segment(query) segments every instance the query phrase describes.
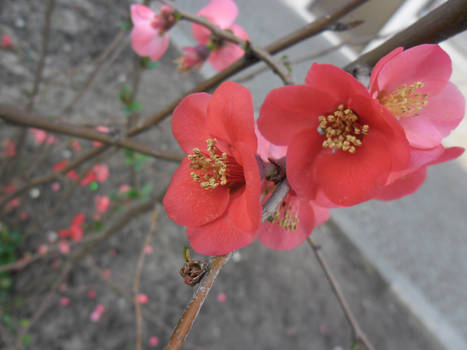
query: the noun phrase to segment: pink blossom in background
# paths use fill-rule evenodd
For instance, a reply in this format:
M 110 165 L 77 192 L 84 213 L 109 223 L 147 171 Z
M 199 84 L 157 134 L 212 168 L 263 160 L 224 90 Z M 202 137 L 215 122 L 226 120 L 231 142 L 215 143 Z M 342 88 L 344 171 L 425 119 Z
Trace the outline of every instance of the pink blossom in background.
M 60 190 L 61 186 L 59 182 L 53 182 L 51 186 L 52 190 L 56 192 Z
M 81 180 L 80 185 L 82 186 L 86 186 L 95 181 L 102 183 L 106 181 L 110 173 L 108 168 L 107 165 L 103 164 L 99 164 L 94 166 L 93 167 L 89 173 Z
M 145 247 L 145 254 L 148 255 L 153 253 L 153 247 L 149 245 Z
M 27 220 L 29 217 L 29 216 L 26 212 L 22 212 L 21 214 L 20 212 L 20 219 L 23 221 Z
M 70 251 L 70 247 L 67 241 L 61 239 L 58 245 L 59 251 L 63 254 L 68 254 Z M 60 232 L 59 233 L 60 235 Z
M 31 129 L 31 133 L 32 133 L 35 139 L 38 144 L 42 144 L 44 142 L 47 144 L 53 144 L 55 141 L 55 139 L 53 135 L 48 135 L 44 130 L 38 129 Z
M 138 303 L 142 304 L 146 304 L 148 302 L 148 298 L 146 294 L 141 293 L 137 295 L 137 299 Z
M 144 5 L 134 4 L 131 7 L 131 18 L 134 25 L 131 34 L 131 40 L 133 49 L 139 56 L 150 57 L 154 62 L 160 59 L 167 49 L 169 44 L 169 37 L 166 31 L 175 23 L 175 19 L 173 15 L 173 9 L 166 5 L 162 6 L 158 15 L 150 8 Z
M 60 298 L 60 305 L 64 307 L 68 306 L 70 303 L 70 299 L 67 297 L 64 297 Z
M 85 215 L 82 213 L 78 213 L 72 220 L 71 224 L 69 228 L 60 230 L 59 233 L 60 238 L 65 239 L 65 238 L 69 238 L 73 240 L 74 241 L 80 241 L 83 235 L 83 229 L 82 227 L 85 220 Z
M 214 46 L 208 58 L 209 62 L 214 69 L 218 71 L 223 70 L 244 55 L 244 50 L 239 46 L 230 42 L 224 41 L 212 41 L 209 30 L 199 24 L 193 23 L 192 28 L 193 34 L 199 45 Z M 234 35 L 244 40 L 248 40 L 248 35 L 244 29 L 239 25 L 235 24 L 235 20 L 238 14 L 238 8 L 233 0 L 211 0 L 208 5 L 199 11 L 197 15 L 205 18 L 215 25 L 224 30 L 228 30 L 232 31 Z
M 96 196 L 95 198 L 95 202 L 96 208 L 99 213 L 104 213 L 108 210 L 110 203 L 110 198 L 107 196 Z
M 157 336 L 153 336 L 149 338 L 149 345 L 152 347 L 156 347 L 159 343 L 159 338 Z
M 103 275 L 107 278 L 109 278 L 111 274 L 111 273 L 110 269 L 104 269 L 103 271 Z
M 48 246 L 45 244 L 43 244 L 38 247 L 38 252 L 40 255 L 44 255 L 47 254 L 48 250 Z
M 59 171 L 67 166 L 68 166 L 69 162 L 66 160 L 64 160 L 58 163 L 53 166 L 53 171 Z M 74 169 L 69 171 L 66 174 L 67 177 L 74 181 L 78 180 L 79 179 L 79 175 Z
M 71 145 L 72 149 L 77 152 L 80 152 L 81 150 L 81 146 L 79 142 L 77 141 L 79 140 L 72 140 Z
M 19 199 L 14 199 L 8 202 L 8 207 L 11 208 L 16 208 L 18 207 L 20 203 Z
M 4 139 L 3 143 L 4 148 L 2 154 L 4 157 L 12 157 L 16 156 L 16 144 L 12 141 L 8 139 Z
M 227 299 L 227 297 L 225 293 L 219 293 L 217 297 L 217 301 L 221 303 L 224 303 Z
M 89 290 L 87 294 L 90 299 L 94 299 L 95 298 L 97 294 L 95 290 L 94 289 L 90 289 L 92 290 Z
M 100 319 L 105 310 L 105 308 L 103 305 L 99 304 L 98 304 L 93 311 L 90 316 L 91 321 L 94 322 L 98 322 Z
M 1 43 L 0 47 L 3 49 L 8 49 L 13 47 L 13 42 L 11 38 L 11 37 L 6 34 L 3 34 L 2 37 Z
M 124 184 L 120 186 L 119 191 L 121 193 L 127 192 L 131 190 L 131 188 L 128 184 Z
M 191 71 L 193 69 L 199 70 L 203 64 L 209 56 L 210 52 L 209 48 L 205 45 L 198 45 L 194 47 L 182 47 L 185 54 L 177 59 L 178 67 L 177 66 L 178 71 L 183 73 Z

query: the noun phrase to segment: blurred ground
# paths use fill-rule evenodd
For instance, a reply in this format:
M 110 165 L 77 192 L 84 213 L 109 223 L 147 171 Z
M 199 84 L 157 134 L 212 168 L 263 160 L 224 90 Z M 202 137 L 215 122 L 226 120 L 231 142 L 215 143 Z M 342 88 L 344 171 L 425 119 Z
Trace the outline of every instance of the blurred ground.
M 185 345 L 186 349 L 350 349 L 350 330 L 324 277 L 308 246 L 304 245 L 290 252 L 274 252 L 256 243 L 238 252 L 221 273 Z M 32 329 L 26 341 L 29 349 L 133 349 L 135 345 L 135 314 L 130 295 L 139 255 L 149 229 L 152 213 L 139 216 L 129 225 L 111 237 L 109 241 L 75 267 L 66 282 L 53 297 L 52 306 Z M 354 312 L 376 349 L 437 349 L 441 348 L 398 299 L 387 284 L 336 225 L 326 225 L 314 232 L 315 240 L 320 244 L 333 272 L 339 280 Z M 70 1 L 60 0 L 53 18 L 50 53 L 46 62 L 45 79 L 35 109 L 45 115 L 54 115 L 69 102 L 93 68 L 93 62 L 118 32 L 127 15 L 128 1 Z M 149 350 L 148 340 L 152 335 L 160 338 L 158 347 L 162 349 L 194 289 L 184 285 L 178 271 L 183 262 L 182 251 L 187 242 L 184 230 L 161 214 L 152 244 L 153 252 L 146 257 L 140 289 L 150 300 L 143 306 L 144 314 L 143 345 Z M 110 160 L 111 176 L 96 192 L 87 187 L 78 188 L 66 196 L 71 184 L 64 178 L 60 180 L 62 191 L 53 192 L 49 183 L 39 187 L 39 197 L 25 196 L 22 206 L 8 216 L 4 223 L 19 230 L 25 238 L 19 256 L 46 242 L 59 230 L 66 227 L 77 212 L 85 211 L 89 222 L 94 214 L 94 196 L 115 193 L 120 185 L 128 183 L 130 175 L 122 150 Z M 24 104 L 31 84 L 40 45 L 40 33 L 45 5 L 41 2 L 8 0 L 0 2 L 0 35 L 7 32 L 20 47 L 17 52 L 0 51 L 0 103 Z M 63 119 L 77 124 L 110 125 L 118 135 L 126 123 L 123 107 L 116 97 L 124 84 L 131 85 L 132 53 L 125 38 L 121 53 L 97 77 L 93 86 L 80 101 Z M 21 329 L 37 308 L 67 257 L 58 255 L 32 264 L 13 275 L 13 287 L 0 310 L 4 327 L 10 335 Z M 172 46 L 157 68 L 144 72 L 138 98 L 143 106 L 142 117 L 150 115 L 187 91 L 202 78 L 197 75 L 181 75 L 175 72 L 174 60 L 180 53 Z M 43 154 L 30 136 L 22 170 L 26 176 L 46 174 L 54 164 L 66 158 L 76 158 L 80 153 L 72 150 L 68 138 L 60 137 L 60 143 L 51 150 L 40 164 L 36 159 Z M 155 194 L 164 189 L 177 164 L 152 160 L 143 164 L 138 176 L 139 188 L 152 183 Z M 170 119 L 137 138 L 148 145 L 173 150 L 178 148 L 170 133 Z M 102 318 L 94 324 L 89 317 L 98 303 L 106 307 Z M 14 138 L 15 128 L 2 124 L 0 131 L 1 141 Z M 12 337 L 1 338 L 0 348 L 6 348 Z M 69 297 L 70 303 L 66 308 L 60 305 L 61 297 Z M 109 226 L 121 212 L 116 212 L 104 226 Z M 93 288 L 97 297 L 91 300 L 86 293 Z M 79 141 L 83 148 L 91 149 L 91 142 Z M 18 218 L 23 211 L 30 217 L 24 221 Z M 226 301 L 218 301 L 219 293 L 225 293 Z M 261 97 L 255 93 L 255 104 L 261 104 Z M 253 84 L 261 86 L 261 76 Z

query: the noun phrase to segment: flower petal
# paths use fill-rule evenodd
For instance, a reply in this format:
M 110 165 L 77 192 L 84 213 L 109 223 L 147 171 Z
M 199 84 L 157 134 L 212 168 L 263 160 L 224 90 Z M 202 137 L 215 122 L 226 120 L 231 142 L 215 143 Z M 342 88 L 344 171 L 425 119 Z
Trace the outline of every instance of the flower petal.
M 233 25 L 238 14 L 238 8 L 233 0 L 211 0 L 209 4 L 198 12 L 197 15 L 205 18 L 209 21 L 222 29 L 227 29 Z M 193 23 L 192 26 L 193 35 L 199 44 L 207 44 L 210 39 L 210 30 L 207 29 L 199 24 Z
M 377 85 L 380 91 L 385 91 L 390 92 L 400 87 L 404 84 L 409 85 L 415 82 L 420 81 L 424 83 L 428 81 L 437 81 L 446 83 L 451 75 L 452 70 L 450 57 L 447 54 L 439 45 L 429 44 L 415 46 L 395 56 L 382 67 L 377 78 Z
M 266 221 L 261 224 L 258 230 L 258 239 L 262 244 L 271 249 L 282 250 L 290 250 L 295 248 L 305 241 L 312 231 L 314 227 L 314 213 L 309 201 L 308 201 L 295 195 L 289 197 L 288 204 L 291 206 L 296 206 L 298 220 L 298 224 L 296 230 L 287 230 L 276 223 L 273 223 Z
M 447 136 L 460 122 L 464 116 L 465 110 L 465 100 L 463 95 L 454 84 L 448 82 L 444 89 L 437 94 L 429 98 L 428 103 L 419 113 L 419 116 L 403 118 L 399 121 L 406 132 L 408 140 L 413 146 L 421 148 L 429 148 L 434 147 L 440 144 L 443 138 Z
M 132 4 L 130 8 L 131 16 L 132 21 L 135 26 L 142 24 L 147 24 L 145 23 L 150 22 L 154 19 L 155 15 L 155 14 L 153 10 L 147 6 L 139 4 Z
M 260 199 L 261 183 L 258 165 L 255 157 L 255 153 L 251 152 L 247 145 L 238 142 L 234 147 L 235 152 L 233 153 L 238 163 L 242 165 L 245 181 L 245 186 L 241 189 L 235 192 L 236 198 L 231 204 L 229 209 L 232 220 L 237 227 L 245 231 L 252 231 L 256 229 L 260 223 L 261 211 Z
M 228 188 L 221 186 L 213 190 L 206 190 L 201 187 L 199 183 L 194 181 L 190 176 L 191 170 L 189 167 L 190 161 L 185 158 L 182 163 L 173 176 L 167 192 L 164 197 L 163 202 L 167 215 L 175 222 L 182 226 L 201 226 L 218 218 L 224 213 L 228 205 L 230 196 Z
M 426 176 L 426 167 L 423 167 L 410 174 L 402 177 L 397 180 L 391 184 L 383 188 L 380 193 L 375 196 L 375 199 L 388 201 L 398 199 L 402 197 L 413 193 L 424 183 Z
M 214 92 L 208 106 L 206 122 L 207 128 L 210 134 L 232 145 L 238 142 L 246 143 L 252 153 L 256 153 L 257 145 L 256 136 L 254 130 L 254 115 L 252 97 L 250 91 L 246 88 L 236 83 L 227 81 L 221 84 Z
M 370 86 L 369 90 L 372 97 L 374 92 L 379 90 L 379 87 L 377 85 L 377 78 L 379 73 L 386 63 L 393 59 L 393 58 L 399 54 L 404 51 L 403 47 L 398 47 L 387 54 L 380 59 L 373 68 L 371 73 L 370 82 Z
M 272 90 L 266 97 L 264 102 L 260 110 L 260 115 L 257 122 L 260 132 L 271 142 L 278 145 L 287 145 L 297 133 L 306 128 L 312 128 L 316 131 L 319 124 L 318 116 L 330 112 L 333 108 L 337 107 L 338 101 L 334 96 L 323 93 L 306 85 L 291 85 Z
M 340 103 L 347 104 L 348 102 L 349 96 L 359 94 L 365 96 L 369 95 L 366 87 L 350 74 L 338 67 L 330 64 L 320 64 L 314 63 L 306 75 L 305 83 L 309 86 L 334 96 Z
M 247 232 L 237 227 L 234 222 L 235 216 L 230 214 L 233 212 L 229 206 L 223 216 L 205 225 L 197 227 L 187 227 L 187 233 L 190 244 L 197 253 L 207 255 L 223 255 L 249 245 L 254 239 L 256 233 L 256 229 L 251 232 Z M 230 203 L 233 206 L 239 198 L 239 194 L 233 194 Z
M 239 59 L 244 55 L 244 50 L 239 46 L 230 42 L 226 42 L 219 48 L 215 49 L 211 52 L 209 56 L 208 61 L 210 63 L 214 70 L 219 71 L 223 70 L 232 64 Z
M 175 138 L 184 152 L 189 155 L 195 147 L 201 149 L 206 146 L 206 141 L 210 136 L 207 130 L 206 123 L 206 119 L 208 104 L 211 98 L 211 95 L 206 93 L 195 93 L 184 98 L 174 110 L 172 120 L 172 130 Z
M 168 47 L 169 42 L 169 38 L 167 34 L 159 35 L 159 32 L 152 27 L 149 22 L 147 23 L 143 23 L 140 25 L 135 25 L 132 30 L 131 35 L 132 49 L 139 55 L 145 57 L 149 57 L 155 61 L 157 60 L 164 54 Z

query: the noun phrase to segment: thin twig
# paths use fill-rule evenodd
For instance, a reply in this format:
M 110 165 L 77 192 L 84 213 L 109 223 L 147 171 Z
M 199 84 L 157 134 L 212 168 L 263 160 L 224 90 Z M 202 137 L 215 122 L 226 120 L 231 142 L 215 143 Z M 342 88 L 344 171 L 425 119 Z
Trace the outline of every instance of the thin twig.
M 165 349 L 168 350 L 176 350 L 180 349 L 184 342 L 210 290 L 213 285 L 216 278 L 222 268 L 231 257 L 232 253 L 229 254 L 213 258 L 210 264 L 209 270 L 208 272 L 201 281 L 199 286 L 193 297 L 189 303 L 172 334 L 168 344 Z
M 18 108 L 12 105 L 0 104 L 0 116 L 4 121 L 18 125 L 35 128 L 68 135 L 94 141 L 98 141 L 106 144 L 124 148 L 155 157 L 178 162 L 182 160 L 183 156 L 178 153 L 153 149 L 149 147 L 142 145 L 135 141 L 128 139 L 124 139 L 114 138 L 104 133 L 73 125 L 73 124 L 62 122 L 53 122 L 44 117 L 34 114 L 27 114 Z
M 125 136 L 132 137 L 138 135 L 146 131 L 153 126 L 159 123 L 172 113 L 174 109 L 185 96 L 192 93 L 207 91 L 216 86 L 221 82 L 244 69 L 256 63 L 258 60 L 254 58 L 248 58 L 243 57 L 227 68 L 209 79 L 203 82 L 182 96 L 176 99 L 156 114 L 145 119 L 141 125 L 131 129 Z M 342 17 L 368 0 L 352 0 L 332 13 L 313 22 L 277 40 L 264 48 L 271 54 L 274 54 L 290 47 L 306 39 L 325 31 L 330 24 Z M 59 175 L 55 172 L 43 176 L 32 179 L 30 183 L 24 185 L 0 201 L 0 208 L 3 208 L 10 200 L 15 198 L 31 188 L 53 180 Z M 61 170 L 60 174 L 65 173 L 73 169 L 107 150 L 110 146 L 106 145 L 102 145 L 85 154 Z
M 308 242 L 324 273 L 341 307 L 348 322 L 352 329 L 353 338 L 353 342 L 365 346 L 369 350 L 374 350 L 373 346 L 368 339 L 366 335 L 362 330 L 357 320 L 353 314 L 338 282 L 331 272 L 321 252 L 320 247 L 315 244 L 310 235 L 308 238 Z
M 146 254 L 146 250 L 150 243 L 154 232 L 156 228 L 157 219 L 160 212 L 160 208 L 161 207 L 157 206 L 153 214 L 149 231 L 140 253 L 138 260 L 137 268 L 133 284 L 133 293 L 135 310 L 136 326 L 136 350 L 142 350 L 142 316 L 141 307 L 140 303 L 138 299 L 140 281 L 144 264 L 144 259 Z

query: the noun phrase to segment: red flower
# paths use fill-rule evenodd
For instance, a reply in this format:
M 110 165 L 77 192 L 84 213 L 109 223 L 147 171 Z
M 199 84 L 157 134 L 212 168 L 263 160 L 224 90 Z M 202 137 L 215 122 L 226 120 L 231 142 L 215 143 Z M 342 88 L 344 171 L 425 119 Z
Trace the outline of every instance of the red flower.
M 59 232 L 59 236 L 63 239 L 68 238 L 72 239 L 74 241 L 78 241 L 82 239 L 83 233 L 82 225 L 83 225 L 85 219 L 85 215 L 82 213 L 78 213 L 73 219 L 71 224 L 69 228 L 60 230 Z
M 199 70 L 204 62 L 209 56 L 210 52 L 207 46 L 203 45 L 198 45 L 195 47 L 182 47 L 185 54 L 177 59 L 178 66 L 177 70 L 180 72 L 187 72 L 193 69 Z
M 261 132 L 269 141 L 281 145 L 288 145 L 287 158 L 287 175 L 290 185 L 299 195 L 309 199 L 317 199 L 320 190 L 332 202 L 340 206 L 350 206 L 373 198 L 385 185 L 390 173 L 404 168 L 409 159 L 409 146 L 402 128 L 387 110 L 371 98 L 365 87 L 356 79 L 339 68 L 331 65 L 314 64 L 309 71 L 304 85 L 288 86 L 276 89 L 269 93 L 261 109 L 258 125 Z
M 235 83 L 225 82 L 218 87 L 214 94 L 200 93 L 190 95 L 184 99 L 174 111 L 172 125 L 174 135 L 184 152 L 188 154 L 174 175 L 163 201 L 168 216 L 179 225 L 186 226 L 189 241 L 196 252 L 207 255 L 222 255 L 248 245 L 253 241 L 261 217 L 260 194 L 260 180 L 258 166 L 255 157 L 257 142 L 254 130 L 253 107 L 251 95 L 247 89 Z

